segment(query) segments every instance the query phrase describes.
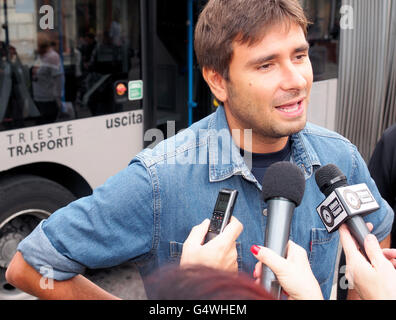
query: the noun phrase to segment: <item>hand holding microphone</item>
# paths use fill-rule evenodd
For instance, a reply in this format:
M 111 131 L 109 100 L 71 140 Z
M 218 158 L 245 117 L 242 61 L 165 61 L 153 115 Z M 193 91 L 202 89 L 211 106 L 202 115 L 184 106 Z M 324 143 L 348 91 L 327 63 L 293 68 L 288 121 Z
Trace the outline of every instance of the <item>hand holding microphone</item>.
M 267 220 L 264 246 L 272 250 L 282 257 L 286 257 L 286 248 L 290 233 L 290 228 L 295 207 L 301 203 L 305 188 L 305 178 L 300 168 L 290 162 L 276 162 L 267 169 L 262 184 L 262 196 L 264 201 L 268 204 L 267 213 Z M 281 287 L 273 271 L 268 266 L 264 265 L 262 267 L 261 282 L 262 286 L 276 298 L 280 299 Z
M 283 290 L 287 292 L 289 300 L 323 300 L 323 296 L 319 284 L 312 272 L 305 249 L 289 240 L 287 247 L 287 251 L 286 258 L 281 257 L 272 250 L 261 246 L 252 246 L 251 251 L 260 262 L 257 263 L 255 269 L 254 276 L 259 280 L 261 276 L 262 264 L 267 265 L 275 274 Z
M 362 299 L 396 299 L 396 272 L 395 267 L 396 249 L 381 249 L 378 241 L 374 235 L 370 234 L 366 236 L 364 243 L 364 248 L 369 260 L 367 261 L 360 252 L 355 242 L 346 226 L 342 225 L 339 229 L 341 242 L 345 253 L 347 266 L 346 272 L 346 276 L 349 282 L 352 283 Z
M 357 241 L 364 254 L 364 241 L 366 237 L 370 232 L 367 227 L 362 217 L 363 216 L 373 212 L 379 208 L 378 204 L 365 183 L 350 186 L 347 182 L 346 178 L 338 167 L 334 164 L 330 164 L 319 168 L 315 174 L 316 182 L 320 190 L 327 198 L 318 206 L 317 211 L 328 232 L 334 232 L 345 222 L 348 226 L 352 234 Z
M 377 240 L 374 235 L 370 234 L 365 238 L 365 249 L 369 258 L 368 262 L 359 250 L 358 246 L 345 225 L 341 225 L 339 229 L 341 242 L 345 252 L 347 265 L 346 276 L 349 282 L 352 283 L 362 299 L 396 299 L 396 249 L 381 249 Z M 282 287 L 289 294 L 289 299 L 304 300 L 323 299 L 319 285 L 311 270 L 306 252 L 303 248 L 289 240 L 286 259 L 281 257 L 268 248 L 256 246 L 252 246 L 251 251 L 259 261 L 256 265 L 254 275 L 258 282 L 261 275 L 261 267 L 262 263 L 268 265 L 275 273 Z

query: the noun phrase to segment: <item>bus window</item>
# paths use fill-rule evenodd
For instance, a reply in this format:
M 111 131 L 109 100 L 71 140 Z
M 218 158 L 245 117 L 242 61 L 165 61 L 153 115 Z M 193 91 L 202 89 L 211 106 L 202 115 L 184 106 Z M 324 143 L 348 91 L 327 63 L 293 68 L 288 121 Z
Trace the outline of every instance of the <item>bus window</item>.
M 7 29 L 0 33 L 0 130 L 6 130 L 56 122 L 133 110 L 142 108 L 142 99 L 128 99 L 128 90 L 121 91 L 116 89 L 120 81 L 128 86 L 128 82 L 134 80 L 142 80 L 141 66 L 140 15 L 139 0 L 76 0 L 70 1 L 48 0 L 8 1 L 7 12 L 0 8 L 0 23 L 8 19 Z M 49 7 L 52 11 L 45 11 Z
M 311 24 L 308 30 L 308 41 L 310 44 L 310 50 L 309 54 L 313 68 L 314 76 L 314 81 L 318 81 L 330 79 L 334 79 L 338 77 L 339 36 L 340 32 L 340 28 L 339 24 L 340 18 L 340 14 L 341 0 L 303 0 L 302 3 L 304 10 Z

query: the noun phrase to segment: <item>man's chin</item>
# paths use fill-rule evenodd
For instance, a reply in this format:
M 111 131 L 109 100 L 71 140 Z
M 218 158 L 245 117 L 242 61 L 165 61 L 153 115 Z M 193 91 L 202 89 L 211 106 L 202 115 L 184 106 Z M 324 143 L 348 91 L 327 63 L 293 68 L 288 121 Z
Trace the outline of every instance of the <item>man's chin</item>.
M 306 119 L 304 119 L 295 124 L 286 126 L 282 128 L 278 127 L 277 128 L 273 128 L 272 133 L 273 133 L 272 138 L 282 138 L 290 136 L 299 132 L 305 128 L 306 123 Z

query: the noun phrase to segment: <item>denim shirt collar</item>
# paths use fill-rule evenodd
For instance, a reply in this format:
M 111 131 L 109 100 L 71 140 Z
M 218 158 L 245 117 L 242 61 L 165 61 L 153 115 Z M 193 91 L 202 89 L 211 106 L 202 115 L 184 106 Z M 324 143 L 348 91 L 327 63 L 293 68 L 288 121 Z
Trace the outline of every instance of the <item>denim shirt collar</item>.
M 245 179 L 254 183 L 261 190 L 261 184 L 256 180 L 241 154 L 239 149 L 233 141 L 228 124 L 223 106 L 219 106 L 211 118 L 208 125 L 209 132 L 208 137 L 209 167 L 209 182 L 216 182 L 225 180 L 235 175 L 242 175 Z M 305 127 L 303 130 L 291 136 L 292 144 L 292 154 L 291 161 L 302 169 L 307 180 L 313 174 L 315 166 L 321 166 L 320 161 L 318 156 L 314 149 L 306 137 L 307 130 Z M 224 154 L 229 161 L 222 161 Z
M 250 181 L 254 182 L 255 179 L 245 162 L 240 153 L 239 147 L 237 147 L 232 138 L 223 106 L 219 106 L 211 118 L 208 125 L 209 133 L 208 141 L 209 161 L 209 178 L 210 182 L 216 182 L 228 179 L 234 175 L 241 175 Z M 228 161 L 222 161 L 225 155 Z
M 292 145 L 292 161 L 303 170 L 306 180 L 311 177 L 314 172 L 315 167 L 320 167 L 321 165 L 318 155 L 309 140 L 307 136 L 309 131 L 306 127 L 298 133 L 291 135 Z

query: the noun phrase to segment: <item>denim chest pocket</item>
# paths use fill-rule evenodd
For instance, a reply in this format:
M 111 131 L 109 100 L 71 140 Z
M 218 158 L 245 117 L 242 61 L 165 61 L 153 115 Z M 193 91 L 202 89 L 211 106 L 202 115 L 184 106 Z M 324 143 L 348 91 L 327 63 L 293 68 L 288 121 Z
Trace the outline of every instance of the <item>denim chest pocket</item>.
M 170 244 L 170 262 L 174 263 L 178 263 L 180 262 L 181 254 L 182 256 L 183 243 L 178 242 L 174 241 L 170 241 L 169 246 Z M 236 242 L 237 254 L 238 271 L 242 271 L 242 253 L 241 244 L 240 242 Z
M 333 278 L 335 264 L 337 256 L 338 247 L 339 239 L 338 232 L 328 233 L 325 228 L 313 228 L 311 231 L 311 250 L 309 256 L 309 261 L 313 272 L 319 284 L 323 290 L 323 285 L 330 285 L 326 283 Z

